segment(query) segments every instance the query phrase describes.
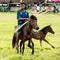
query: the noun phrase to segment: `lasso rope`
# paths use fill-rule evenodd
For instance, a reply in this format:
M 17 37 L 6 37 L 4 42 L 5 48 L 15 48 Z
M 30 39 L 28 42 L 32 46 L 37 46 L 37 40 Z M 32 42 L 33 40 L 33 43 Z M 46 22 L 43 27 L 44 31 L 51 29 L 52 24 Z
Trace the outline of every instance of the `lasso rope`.
M 15 33 L 24 26 L 24 25 L 28 23 L 28 21 L 27 21 L 24 23 L 15 30 Z

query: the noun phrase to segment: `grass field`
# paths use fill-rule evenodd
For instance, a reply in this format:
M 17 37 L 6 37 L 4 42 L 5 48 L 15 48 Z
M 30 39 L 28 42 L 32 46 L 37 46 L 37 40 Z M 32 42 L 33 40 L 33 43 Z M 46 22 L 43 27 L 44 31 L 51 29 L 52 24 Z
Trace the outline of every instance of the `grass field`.
M 9 13 L 11 12 L 5 13 L 1 13 L 0 11 L 0 60 L 60 60 L 60 13 L 54 13 L 56 14 L 52 13 L 47 13 L 42 15 L 38 14 L 40 15 L 36 14 L 33 15 L 37 16 L 38 20 L 38 24 L 40 28 L 41 29 L 46 26 L 49 25 L 51 25 L 53 29 L 55 32 L 55 34 L 53 35 L 49 33 L 47 34 L 46 39 L 52 44 L 56 47 L 56 49 L 52 49 L 48 44 L 43 41 L 43 51 L 40 50 L 40 41 L 34 40 L 33 38 L 34 43 L 34 47 L 35 51 L 34 55 L 31 55 L 31 49 L 27 47 L 27 43 L 29 42 L 24 43 L 26 44 L 25 47 L 25 52 L 23 56 L 21 54 L 17 54 L 15 49 L 12 49 L 12 43 L 11 45 L 12 39 L 12 38 L 14 31 L 14 26 L 17 25 L 16 14 L 17 13 Z

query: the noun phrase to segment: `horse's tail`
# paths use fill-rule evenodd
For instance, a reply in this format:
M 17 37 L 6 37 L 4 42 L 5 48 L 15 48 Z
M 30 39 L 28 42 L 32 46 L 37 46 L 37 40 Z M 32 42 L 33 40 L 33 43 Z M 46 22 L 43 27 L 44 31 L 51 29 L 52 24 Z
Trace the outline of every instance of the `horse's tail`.
M 16 44 L 16 38 L 15 33 L 14 33 L 12 41 L 12 48 L 14 48 Z

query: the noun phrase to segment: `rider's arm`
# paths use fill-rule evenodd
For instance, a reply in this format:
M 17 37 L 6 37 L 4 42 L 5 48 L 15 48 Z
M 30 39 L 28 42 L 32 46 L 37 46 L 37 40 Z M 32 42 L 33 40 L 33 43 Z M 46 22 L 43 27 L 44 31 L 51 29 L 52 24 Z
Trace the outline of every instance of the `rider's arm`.
M 21 18 L 21 16 L 18 10 L 17 15 L 17 19 L 20 20 L 29 20 L 29 15 L 28 13 L 27 18 Z
M 17 20 L 30 20 L 28 11 L 27 13 L 27 18 L 21 18 L 21 17 Z
M 17 20 L 29 20 L 29 18 L 20 18 Z

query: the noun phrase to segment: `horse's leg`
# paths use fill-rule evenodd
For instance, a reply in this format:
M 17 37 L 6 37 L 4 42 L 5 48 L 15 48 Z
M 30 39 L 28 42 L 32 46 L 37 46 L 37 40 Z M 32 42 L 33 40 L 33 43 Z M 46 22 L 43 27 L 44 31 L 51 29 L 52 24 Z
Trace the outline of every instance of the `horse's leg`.
M 32 48 L 31 46 L 32 50 L 32 54 L 34 54 L 34 42 L 33 44 L 32 40 L 29 41 L 32 43 Z
M 42 39 L 47 43 L 48 43 L 51 47 L 55 49 L 56 48 L 45 39 Z
M 22 41 L 21 39 L 20 46 L 20 52 L 21 54 L 22 45 Z
M 18 46 L 19 39 L 17 42 L 16 50 L 17 48 L 17 53 L 19 53 L 19 44 Z
M 40 40 L 41 52 L 43 50 L 42 47 L 42 40 Z
M 32 49 L 32 46 L 30 44 L 30 39 L 28 42 L 28 47 Z
M 34 43 L 32 41 L 32 54 L 34 54 Z
M 18 33 L 16 33 L 16 47 L 17 53 L 19 53 L 18 44 L 19 40 L 18 37 Z
M 25 46 L 25 41 L 23 41 L 22 53 L 23 56 L 25 47 L 24 44 Z
M 22 39 L 22 43 L 21 47 L 22 45 L 21 50 L 23 56 L 24 52 L 25 46 L 24 47 L 25 43 L 25 36 L 24 35 Z
M 27 31 L 25 29 L 27 28 L 23 28 L 23 32 L 22 39 L 22 54 L 24 54 L 25 44 L 26 38 L 28 35 L 27 36 Z

